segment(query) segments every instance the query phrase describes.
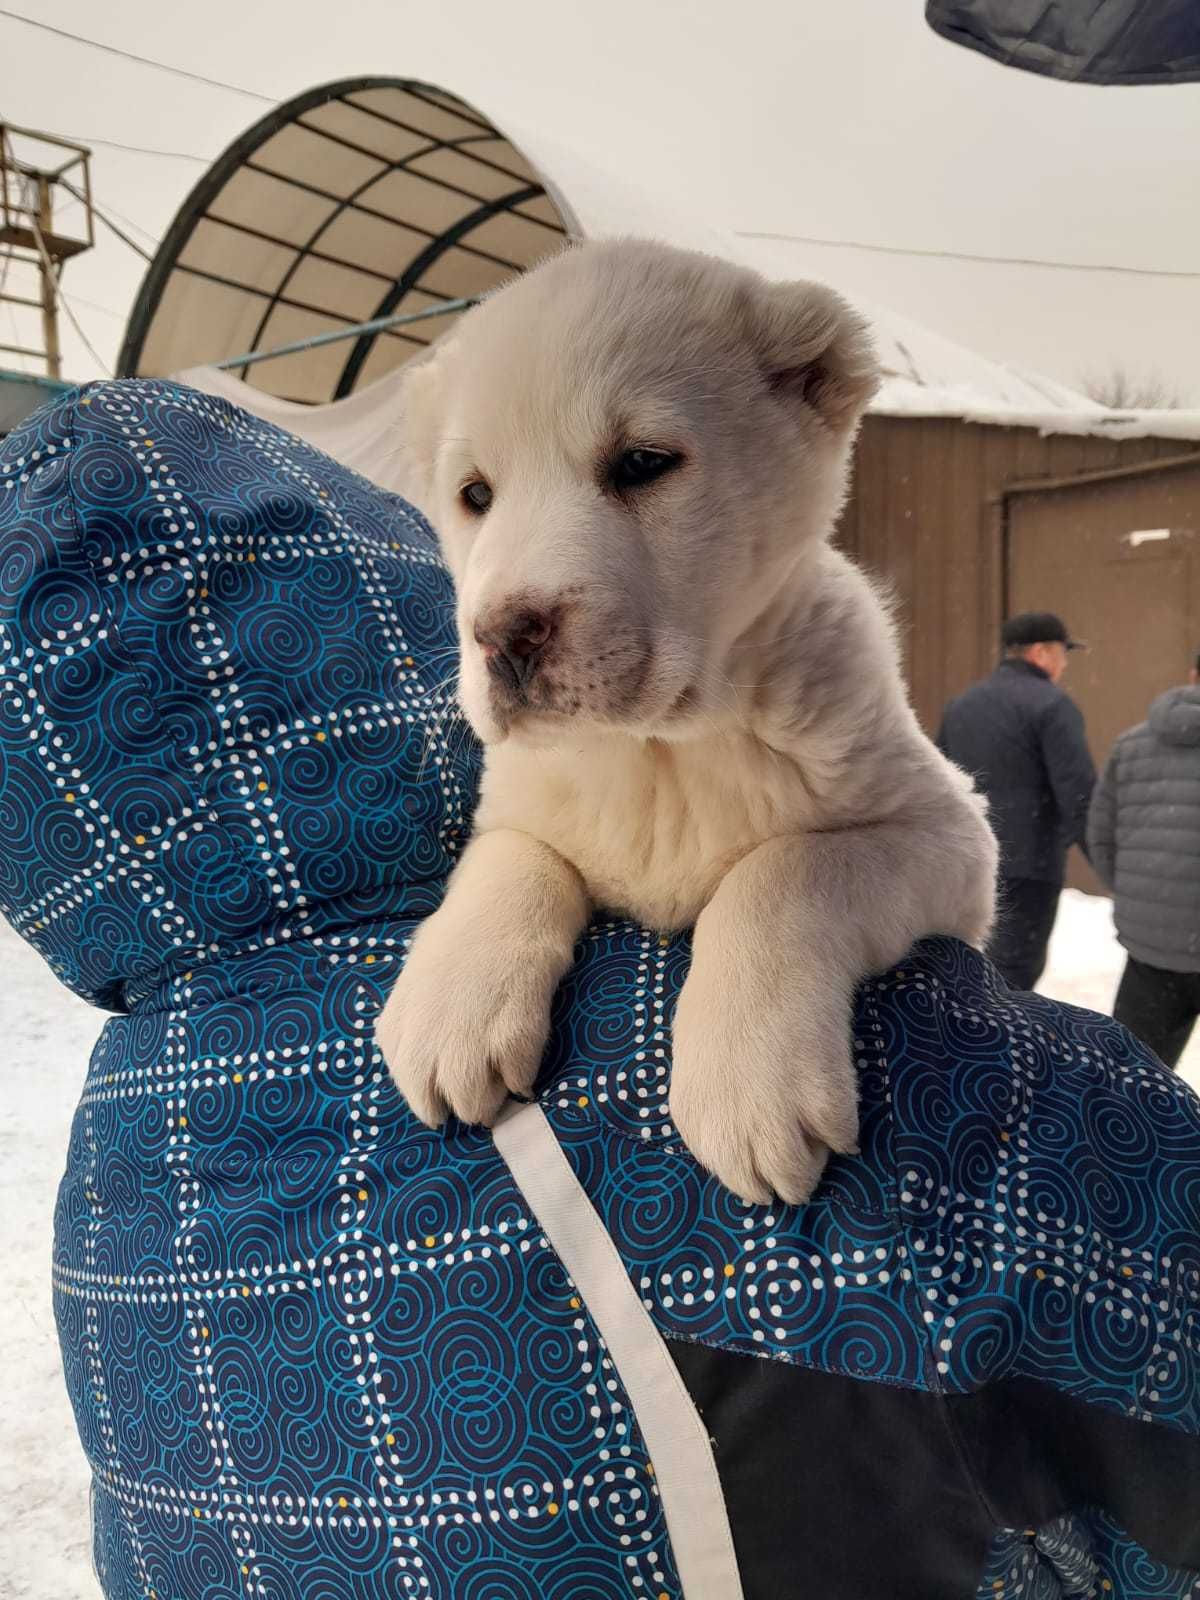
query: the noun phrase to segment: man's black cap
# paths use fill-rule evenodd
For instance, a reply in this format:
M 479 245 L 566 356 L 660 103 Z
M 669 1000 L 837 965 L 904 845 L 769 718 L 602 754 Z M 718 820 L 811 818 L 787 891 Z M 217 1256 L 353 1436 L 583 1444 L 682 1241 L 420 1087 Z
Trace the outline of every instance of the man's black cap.
M 1007 620 L 1002 626 L 1002 644 L 1007 649 L 1021 648 L 1039 643 L 1060 642 L 1069 650 L 1088 648 L 1084 642 L 1072 638 L 1063 620 L 1054 613 L 1023 612 Z

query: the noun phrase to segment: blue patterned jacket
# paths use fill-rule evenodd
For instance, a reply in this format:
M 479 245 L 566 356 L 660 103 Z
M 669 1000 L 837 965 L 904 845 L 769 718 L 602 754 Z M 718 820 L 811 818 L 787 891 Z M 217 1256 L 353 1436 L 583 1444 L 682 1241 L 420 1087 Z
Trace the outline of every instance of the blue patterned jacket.
M 433 1134 L 409 1117 L 371 1043 L 371 1023 L 416 923 L 435 906 L 470 821 L 478 754 L 447 699 L 455 654 L 450 586 L 429 527 L 406 505 L 231 406 L 163 383 L 95 385 L 49 408 L 0 445 L 0 907 L 68 985 L 109 1010 L 75 1121 L 56 1217 L 54 1287 L 66 1377 L 95 1481 L 95 1559 L 107 1600 L 730 1600 L 1200 1595 L 1200 1105 L 1111 1021 L 1005 989 L 980 956 L 937 940 L 861 991 L 855 1028 L 863 1114 L 862 1155 L 837 1161 L 806 1209 L 751 1207 L 725 1194 L 673 1140 L 666 1112 L 671 1010 L 688 962 L 687 942 L 604 921 L 591 928 L 560 994 L 537 1104 L 512 1110 L 496 1135 L 459 1126 Z

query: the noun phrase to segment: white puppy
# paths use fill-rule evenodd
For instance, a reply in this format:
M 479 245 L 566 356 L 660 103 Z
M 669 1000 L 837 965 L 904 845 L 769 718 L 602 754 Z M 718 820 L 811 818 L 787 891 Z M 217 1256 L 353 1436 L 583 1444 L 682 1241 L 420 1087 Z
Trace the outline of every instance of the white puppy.
M 695 925 L 694 960 L 674 1017 L 671 1116 L 687 1148 L 730 1188 L 748 1199 L 803 1202 L 815 1187 L 830 1149 L 852 1151 L 858 1134 L 850 1007 L 859 980 L 900 960 L 920 936 L 941 932 L 979 944 L 991 925 L 996 851 L 981 799 L 920 731 L 902 685 L 892 624 L 871 583 L 828 542 L 845 492 L 849 449 L 879 373 L 863 320 L 827 287 L 769 282 L 732 264 L 646 242 L 618 241 L 573 247 L 477 307 L 407 383 L 405 426 L 412 496 L 436 524 L 457 587 L 462 707 L 488 749 L 475 830 L 439 910 L 421 928 L 376 1029 L 381 1049 L 413 1111 L 425 1121 L 491 1122 L 508 1094 L 531 1090 L 547 1038 L 550 1002 L 593 907 L 623 913 L 664 931 Z

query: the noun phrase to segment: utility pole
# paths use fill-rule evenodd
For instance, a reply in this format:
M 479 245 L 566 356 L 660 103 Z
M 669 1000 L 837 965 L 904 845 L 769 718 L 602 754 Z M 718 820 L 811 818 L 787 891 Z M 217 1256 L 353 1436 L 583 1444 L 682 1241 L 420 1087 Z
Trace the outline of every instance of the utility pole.
M 0 344 L 0 351 L 43 361 L 47 377 L 58 379 L 62 377 L 59 329 L 59 285 L 65 262 L 94 245 L 94 215 L 91 193 L 89 149 L 49 134 L 0 122 L 0 305 L 40 311 L 41 339 L 30 333 L 28 343 Z M 62 185 L 82 204 L 83 216 L 68 232 L 56 228 L 55 199 Z M 12 267 L 36 274 L 38 290 L 36 297 L 9 287 Z

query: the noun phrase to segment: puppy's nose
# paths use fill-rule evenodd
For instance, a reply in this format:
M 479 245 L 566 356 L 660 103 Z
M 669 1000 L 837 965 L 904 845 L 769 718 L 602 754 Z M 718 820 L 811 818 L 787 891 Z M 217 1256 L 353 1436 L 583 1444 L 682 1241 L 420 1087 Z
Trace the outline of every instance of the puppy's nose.
M 489 670 L 512 688 L 523 689 L 535 673 L 554 631 L 554 618 L 544 610 L 523 609 L 502 612 L 491 617 L 475 621 L 474 636 L 480 646 Z

